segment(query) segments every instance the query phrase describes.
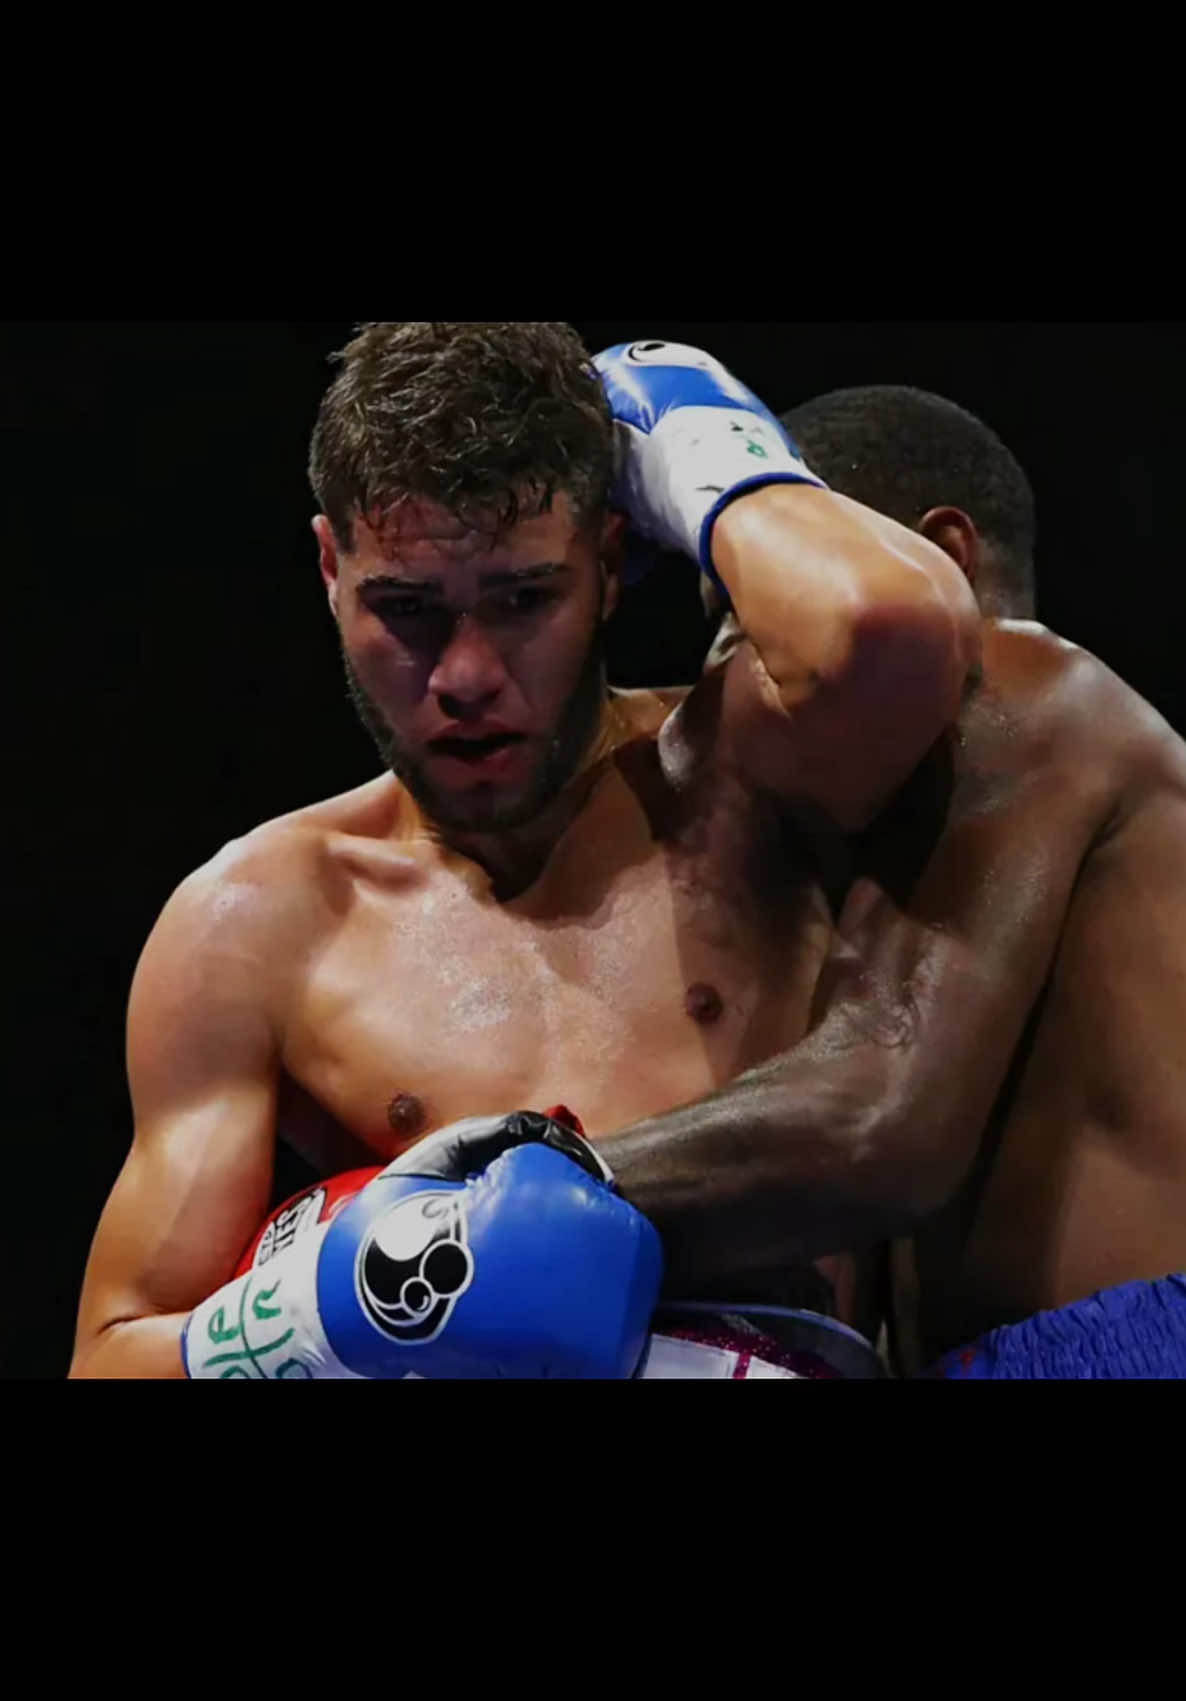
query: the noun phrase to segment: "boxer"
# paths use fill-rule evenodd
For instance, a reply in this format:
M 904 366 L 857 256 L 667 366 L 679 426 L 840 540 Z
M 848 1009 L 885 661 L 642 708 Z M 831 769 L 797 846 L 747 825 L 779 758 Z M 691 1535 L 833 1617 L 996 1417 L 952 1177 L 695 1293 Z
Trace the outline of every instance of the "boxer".
M 903 1236 L 913 1213 L 927 1218 L 894 1254 L 896 1326 L 903 1368 L 959 1379 L 1186 1377 L 1186 788 L 1186 747 L 1161 716 L 1095 657 L 1033 622 L 1033 493 L 1014 457 L 985 425 L 946 399 L 907 388 L 881 386 L 833 392 L 784 417 L 807 460 L 834 488 L 901 521 L 944 549 L 972 583 L 985 616 L 981 671 L 958 720 L 884 814 L 853 842 L 837 954 L 818 991 L 833 1014 L 759 1089 L 810 1103 L 827 1090 L 835 1105 L 875 1083 L 874 1110 L 859 1133 L 883 1200 L 898 1192 Z M 610 1144 L 604 1155 L 631 1178 L 631 1197 L 664 1229 L 664 1206 L 631 1157 Z M 684 1141 L 684 1164 L 711 1161 L 711 1128 L 706 1117 Z M 813 1246 L 795 1231 L 794 1199 L 782 1213 L 784 1256 Z M 786 1200 L 796 1179 L 785 1159 L 772 1198 Z M 782 1140 L 812 1119 L 802 1108 L 781 1120 Z M 878 1041 L 889 1069 L 869 1066 Z M 759 1149 L 754 1108 L 749 1109 L 749 1139 Z M 726 622 L 716 655 L 735 641 Z M 801 1156 L 811 1157 L 812 1136 L 800 1133 Z
M 283 1321 L 297 1375 L 402 1378 L 411 1373 L 632 1375 L 646 1349 L 637 1322 L 660 1293 L 660 1260 L 625 1182 L 589 1172 L 584 1150 L 559 1150 L 527 1113 L 561 1094 L 576 1105 L 592 1140 L 709 1093 L 803 1037 L 832 932 L 826 892 L 807 837 L 787 823 L 815 821 L 851 833 L 878 813 L 955 715 L 980 642 L 975 603 L 959 570 L 933 542 L 825 488 L 760 401 L 703 352 L 644 342 L 605 352 L 595 370 L 568 327 L 536 324 L 370 324 L 351 345 L 319 413 L 311 459 L 320 572 L 339 633 L 349 689 L 387 770 L 368 786 L 255 829 L 181 884 L 158 921 L 137 968 L 127 1020 L 133 1144 L 97 1230 L 80 1305 L 73 1376 L 225 1378 L 219 1334 Z M 622 525 L 608 505 L 617 443 L 617 501 L 639 534 L 688 554 L 735 609 L 747 636 L 685 699 L 606 691 L 600 633 L 615 603 Z M 384 1167 L 310 1248 L 293 1246 L 276 1294 L 247 1290 L 233 1271 L 269 1199 L 278 1113 L 294 1103 L 293 1135 L 323 1175 L 370 1160 Z M 392 1339 L 366 1299 L 365 1272 L 374 1234 L 395 1258 L 424 1193 L 434 1193 L 463 1280 L 432 1348 Z M 434 1129 L 454 1156 L 445 1184 L 418 1173 L 415 1142 Z M 715 1189 L 737 1218 L 729 1174 L 695 1176 L 690 1209 Z M 554 1270 L 555 1314 L 531 1312 L 543 1268 Z M 279 1348 L 251 1363 L 276 1376 L 291 1362 Z M 439 1290 L 417 1276 L 405 1309 Z M 473 1117 L 495 1134 L 468 1142 Z

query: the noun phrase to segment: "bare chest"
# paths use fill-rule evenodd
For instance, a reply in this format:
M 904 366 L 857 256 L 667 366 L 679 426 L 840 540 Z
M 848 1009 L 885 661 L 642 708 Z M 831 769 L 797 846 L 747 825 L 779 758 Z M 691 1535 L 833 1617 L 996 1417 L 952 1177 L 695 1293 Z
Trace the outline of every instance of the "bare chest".
M 463 1116 L 567 1103 L 594 1136 L 703 1096 L 803 1036 L 831 930 L 828 909 L 815 882 L 795 858 L 764 857 L 756 874 L 704 842 L 666 847 L 620 825 L 617 833 L 580 843 L 526 899 L 500 905 L 449 866 L 433 868 L 414 893 L 360 887 L 303 978 L 287 1037 L 285 1068 L 324 1112 L 360 1142 L 357 1157 L 390 1155 L 421 1134 Z

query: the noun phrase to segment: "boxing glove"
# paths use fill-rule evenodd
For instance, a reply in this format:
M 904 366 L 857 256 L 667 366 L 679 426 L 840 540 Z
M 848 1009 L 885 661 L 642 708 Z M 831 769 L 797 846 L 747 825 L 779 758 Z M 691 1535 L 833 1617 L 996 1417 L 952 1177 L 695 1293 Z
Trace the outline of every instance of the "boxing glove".
M 193 1379 L 569 1377 L 617 1379 L 632 1376 L 641 1356 L 663 1273 L 660 1245 L 654 1226 L 617 1195 L 609 1169 L 580 1135 L 548 1117 L 518 1112 L 509 1117 L 469 1119 L 438 1132 L 383 1170 L 334 1212 L 304 1210 L 304 1228 L 285 1250 L 247 1270 L 196 1309 L 183 1332 L 183 1360 Z
M 873 1345 L 839 1320 L 812 1312 L 776 1306 L 681 1304 L 666 1300 L 651 1322 L 651 1332 L 634 1374 L 634 1379 L 875 1379 L 885 1375 Z M 277 1208 L 255 1235 L 236 1273 L 267 1264 L 298 1237 L 334 1215 L 382 1170 L 376 1167 L 352 1171 L 306 1188 Z M 754 1325 L 768 1316 L 775 1319 L 776 1337 Z M 461 1143 L 466 1125 L 444 1132 Z M 562 1110 L 547 1112 L 548 1116 L 572 1116 Z
M 613 504 L 627 515 L 632 531 L 662 549 L 678 551 L 696 561 L 728 602 L 730 595 L 715 571 L 711 554 L 711 532 L 718 516 L 735 498 L 774 482 L 824 485 L 806 466 L 788 432 L 760 399 L 708 353 L 676 342 L 646 341 L 617 345 L 594 357 L 614 419 L 616 444 Z M 627 553 L 636 577 L 638 556 L 628 540 Z

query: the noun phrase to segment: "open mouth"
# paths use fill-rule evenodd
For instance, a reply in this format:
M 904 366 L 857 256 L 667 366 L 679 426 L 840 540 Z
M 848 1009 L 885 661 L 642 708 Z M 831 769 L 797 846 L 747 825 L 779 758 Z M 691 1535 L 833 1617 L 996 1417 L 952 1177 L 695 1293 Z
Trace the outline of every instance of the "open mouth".
M 505 750 L 525 742 L 524 735 L 513 733 L 498 733 L 478 738 L 445 737 L 432 741 L 430 748 L 434 754 L 474 764 L 483 762 Z

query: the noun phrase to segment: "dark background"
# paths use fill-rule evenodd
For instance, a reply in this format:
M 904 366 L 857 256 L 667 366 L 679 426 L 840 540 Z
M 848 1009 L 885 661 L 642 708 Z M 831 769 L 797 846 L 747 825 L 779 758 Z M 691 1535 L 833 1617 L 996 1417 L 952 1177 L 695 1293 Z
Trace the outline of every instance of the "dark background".
M 122 1056 L 124 1005 L 137 954 L 176 883 L 230 838 L 270 817 L 362 782 L 377 770 L 372 748 L 345 697 L 334 635 L 316 572 L 304 468 L 313 415 L 328 378 L 327 355 L 350 336 L 348 323 L 22 323 L 0 332 L 0 433 L 7 490 L 3 567 L 12 658 L 9 917 L 11 1010 L 7 1138 L 11 1209 L 5 1213 L 3 1375 L 57 1377 L 66 1371 L 79 1284 L 91 1234 L 131 1137 Z M 633 338 L 667 338 L 708 346 L 779 411 L 825 389 L 876 381 L 934 388 L 979 414 L 1001 434 L 1029 472 L 1039 500 L 1039 617 L 1105 659 L 1182 730 L 1186 725 L 1178 548 L 1184 504 L 1179 399 L 1186 390 L 1186 327 L 1126 324 L 685 323 L 624 321 L 577 325 L 591 349 Z M 637 592 L 612 633 L 611 660 L 618 684 L 663 683 L 693 677 L 704 643 L 693 576 L 676 575 Z

